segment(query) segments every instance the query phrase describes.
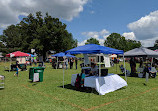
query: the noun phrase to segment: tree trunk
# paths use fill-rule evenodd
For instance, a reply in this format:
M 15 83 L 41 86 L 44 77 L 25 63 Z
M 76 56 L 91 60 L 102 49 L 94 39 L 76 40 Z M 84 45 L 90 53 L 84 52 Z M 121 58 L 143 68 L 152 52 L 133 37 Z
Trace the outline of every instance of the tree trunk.
M 45 63 L 46 59 L 46 52 L 47 52 L 44 47 L 43 54 L 43 60 Z

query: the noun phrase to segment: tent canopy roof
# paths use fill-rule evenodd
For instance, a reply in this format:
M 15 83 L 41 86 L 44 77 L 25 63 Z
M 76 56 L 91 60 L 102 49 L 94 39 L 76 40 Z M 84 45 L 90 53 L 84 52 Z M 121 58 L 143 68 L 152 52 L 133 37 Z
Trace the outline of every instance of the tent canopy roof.
M 128 51 L 124 53 L 124 56 L 127 57 L 158 57 L 158 52 L 156 52 L 152 50 L 142 47 L 138 48 L 136 48 Z
M 66 53 L 75 54 L 82 54 L 80 53 L 85 54 L 96 54 L 100 53 L 109 54 L 123 54 L 124 53 L 123 50 L 119 50 L 112 48 L 99 45 L 95 44 L 86 44 L 88 45 L 80 46 L 79 46 L 75 48 L 71 49 L 67 51 L 66 52 Z
M 52 55 L 54 57 L 65 57 L 63 56 L 70 57 L 75 57 L 75 56 L 68 54 L 66 54 L 62 52 Z
M 36 57 L 37 56 L 29 53 L 26 54 L 28 54 L 32 57 Z
M 13 52 L 5 55 L 7 56 L 5 57 L 18 57 L 27 56 L 31 56 L 29 54 L 19 51 L 15 51 L 17 52 Z

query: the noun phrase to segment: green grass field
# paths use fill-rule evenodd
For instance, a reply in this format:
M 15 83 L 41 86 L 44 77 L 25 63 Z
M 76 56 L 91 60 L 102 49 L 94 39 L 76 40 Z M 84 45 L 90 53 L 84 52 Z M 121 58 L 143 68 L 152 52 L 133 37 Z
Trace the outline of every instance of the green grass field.
M 71 75 L 73 74 L 80 73 L 81 69 L 75 70 L 75 68 L 71 70 L 69 69 L 65 71 L 65 88 L 62 88 L 63 82 L 63 69 L 52 69 L 51 64 L 47 63 L 44 72 L 44 82 L 31 83 L 29 79 L 28 80 L 29 75 L 29 71 L 23 71 L 19 72 L 19 77 L 14 77 L 13 74 L 15 73 L 14 71 L 10 72 L 4 71 L 4 66 L 9 66 L 9 63 L 4 63 L 0 62 L 0 75 L 5 75 L 5 88 L 0 90 L 0 111 L 158 111 L 158 105 L 157 107 L 158 101 L 158 78 L 152 79 L 150 78 L 147 84 L 144 86 L 145 78 L 128 77 L 128 86 L 116 91 L 107 94 L 103 96 L 99 95 L 94 90 L 92 93 L 86 92 L 82 92 L 74 90 L 71 86 Z M 121 74 L 119 67 L 115 65 L 115 66 L 109 69 L 109 73 Z M 126 63 L 128 70 L 130 64 Z M 120 76 L 123 78 L 125 76 Z M 27 68 L 29 69 L 29 65 Z

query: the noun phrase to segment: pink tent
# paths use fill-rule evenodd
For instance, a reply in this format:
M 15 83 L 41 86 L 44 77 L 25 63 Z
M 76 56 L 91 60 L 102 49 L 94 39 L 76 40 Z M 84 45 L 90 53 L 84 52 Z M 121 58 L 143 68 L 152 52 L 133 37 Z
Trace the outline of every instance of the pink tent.
M 11 52 L 13 53 L 6 54 L 6 57 L 17 57 L 28 56 L 32 56 L 29 54 L 23 52 L 17 51 L 15 52 Z

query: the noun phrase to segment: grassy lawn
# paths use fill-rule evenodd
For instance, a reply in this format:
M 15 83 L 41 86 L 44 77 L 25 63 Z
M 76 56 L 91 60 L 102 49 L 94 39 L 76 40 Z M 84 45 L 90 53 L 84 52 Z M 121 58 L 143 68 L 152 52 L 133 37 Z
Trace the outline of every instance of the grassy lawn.
M 36 83 L 31 83 L 29 79 L 28 80 L 29 75 L 29 71 L 23 71 L 19 72 L 19 77 L 14 77 L 13 74 L 15 73 L 14 71 L 10 72 L 4 71 L 4 66 L 7 65 L 9 66 L 9 63 L 4 63 L 0 62 L 0 75 L 5 75 L 5 89 L 0 89 L 0 111 L 157 111 L 158 109 L 157 103 L 158 103 L 158 78 L 153 79 L 149 79 L 148 83 L 144 86 L 145 78 L 128 77 L 128 86 L 116 91 L 107 94 L 103 96 L 99 95 L 95 91 L 91 93 L 86 92 L 82 92 L 74 90 L 71 85 L 71 75 L 73 74 L 80 73 L 80 68 L 75 71 L 75 67 L 71 70 L 69 69 L 65 71 L 65 88 L 62 88 L 63 80 L 63 69 L 52 69 L 51 64 L 46 63 L 46 68 L 44 72 L 44 81 Z M 109 73 L 121 74 L 119 69 L 119 65 L 109 68 Z M 129 69 L 129 65 L 130 64 L 126 63 L 128 71 Z M 26 67 L 29 69 L 30 66 Z M 125 76 L 120 76 L 123 78 Z

